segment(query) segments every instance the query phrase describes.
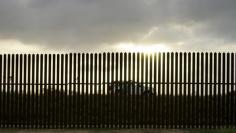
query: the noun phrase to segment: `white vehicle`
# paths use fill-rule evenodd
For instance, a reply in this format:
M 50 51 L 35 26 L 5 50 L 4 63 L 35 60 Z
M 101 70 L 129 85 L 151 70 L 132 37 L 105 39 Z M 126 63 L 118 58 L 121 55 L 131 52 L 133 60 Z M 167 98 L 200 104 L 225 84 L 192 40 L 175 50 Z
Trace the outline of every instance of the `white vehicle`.
M 118 94 L 124 94 L 129 95 L 127 94 L 136 95 L 151 95 L 155 94 L 153 92 L 153 88 L 152 88 L 145 86 L 145 83 L 139 83 L 132 81 L 115 81 L 111 82 L 108 86 L 108 93 L 111 94 L 111 93 Z

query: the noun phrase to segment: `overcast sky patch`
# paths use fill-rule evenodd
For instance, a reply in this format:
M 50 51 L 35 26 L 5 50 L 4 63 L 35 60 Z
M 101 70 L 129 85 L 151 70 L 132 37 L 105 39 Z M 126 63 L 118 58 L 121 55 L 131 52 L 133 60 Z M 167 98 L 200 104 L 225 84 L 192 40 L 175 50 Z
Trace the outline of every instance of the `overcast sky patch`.
M 0 0 L 0 44 L 1 52 L 12 52 L 9 40 L 22 44 L 24 49 L 17 52 L 43 52 L 47 51 L 70 52 L 94 52 L 117 51 L 123 51 L 115 46 L 118 44 L 126 42 L 127 44 L 142 45 L 164 44 L 173 51 L 235 51 L 236 39 L 236 28 L 235 24 L 236 18 L 236 0 Z M 13 50 L 15 53 L 17 50 Z

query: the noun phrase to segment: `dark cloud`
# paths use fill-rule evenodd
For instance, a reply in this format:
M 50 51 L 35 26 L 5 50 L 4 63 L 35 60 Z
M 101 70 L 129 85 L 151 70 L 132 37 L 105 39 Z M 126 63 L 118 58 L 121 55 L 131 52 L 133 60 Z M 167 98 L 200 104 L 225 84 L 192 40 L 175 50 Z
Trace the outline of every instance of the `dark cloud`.
M 92 51 L 100 50 L 104 47 L 112 45 L 121 42 L 148 43 L 165 43 L 174 49 L 183 50 L 202 50 L 203 46 L 207 50 L 212 50 L 212 46 L 216 50 L 228 49 L 234 47 L 235 43 L 236 33 L 235 23 L 236 19 L 236 0 L 0 0 L 0 39 L 15 39 L 29 45 L 34 44 L 42 45 L 49 49 L 59 50 L 63 49 L 67 50 Z M 208 47 L 206 47 L 206 43 L 210 43 Z

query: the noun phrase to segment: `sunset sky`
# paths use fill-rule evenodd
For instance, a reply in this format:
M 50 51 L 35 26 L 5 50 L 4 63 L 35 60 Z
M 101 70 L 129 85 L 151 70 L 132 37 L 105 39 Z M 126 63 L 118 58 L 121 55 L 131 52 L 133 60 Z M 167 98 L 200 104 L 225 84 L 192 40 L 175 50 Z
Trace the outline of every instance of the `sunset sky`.
M 203 51 L 216 52 L 220 51 L 229 52 L 236 52 L 236 0 L 0 0 L 0 53 L 53 53 L 76 52 L 104 52 L 125 51 L 138 52 L 181 51 Z

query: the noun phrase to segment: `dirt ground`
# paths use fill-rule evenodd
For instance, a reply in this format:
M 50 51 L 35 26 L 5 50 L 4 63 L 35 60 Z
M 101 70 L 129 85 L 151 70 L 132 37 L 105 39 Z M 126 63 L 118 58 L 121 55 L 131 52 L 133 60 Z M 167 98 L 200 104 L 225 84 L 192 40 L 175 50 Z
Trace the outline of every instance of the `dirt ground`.
M 184 130 L 176 129 L 123 129 L 119 130 L 109 129 L 90 129 L 92 130 L 86 129 L 71 130 L 65 129 L 66 130 L 52 129 L 38 129 L 34 130 L 30 129 L 29 130 L 23 129 L 0 129 L 0 133 L 236 133 L 236 129 L 215 129 L 211 130 L 199 129 L 182 129 Z

